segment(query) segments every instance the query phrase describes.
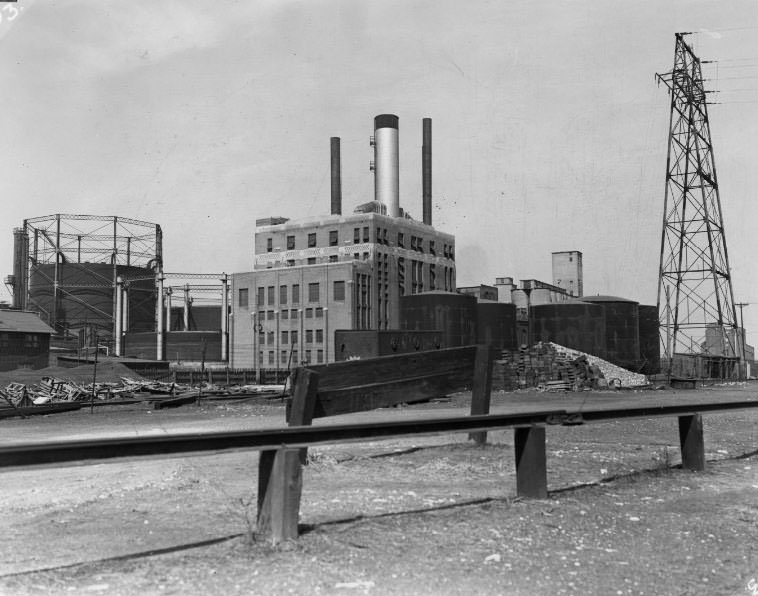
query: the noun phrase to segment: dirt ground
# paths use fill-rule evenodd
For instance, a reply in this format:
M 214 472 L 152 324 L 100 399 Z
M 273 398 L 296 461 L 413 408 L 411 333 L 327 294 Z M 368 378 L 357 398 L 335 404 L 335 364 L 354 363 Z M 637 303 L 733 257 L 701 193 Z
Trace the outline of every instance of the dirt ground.
M 676 418 L 640 420 L 547 429 L 549 498 L 542 500 L 516 500 L 512 430 L 490 433 L 488 446 L 476 447 L 462 434 L 313 448 L 304 478 L 300 540 L 273 548 L 250 538 L 255 512 L 257 453 L 243 452 L 10 471 L 0 473 L 0 595 L 93 594 L 124 595 L 163 594 L 369 594 L 374 595 L 521 594 L 751 594 L 758 583 L 758 477 L 756 412 L 743 411 L 705 416 L 708 472 L 694 473 L 680 470 Z M 210 419 L 254 419 L 262 424 L 281 422 L 281 405 L 219 403 L 170 411 L 149 411 L 146 406 L 99 407 L 94 415 L 82 412 L 0 423 L 0 433 L 28 429 L 38 434 L 95 420 L 99 430 L 156 427 L 171 420 L 194 425 Z M 448 402 L 419 407 L 440 408 L 466 404 L 466 395 Z M 494 401 L 509 399 L 509 394 L 494 394 Z

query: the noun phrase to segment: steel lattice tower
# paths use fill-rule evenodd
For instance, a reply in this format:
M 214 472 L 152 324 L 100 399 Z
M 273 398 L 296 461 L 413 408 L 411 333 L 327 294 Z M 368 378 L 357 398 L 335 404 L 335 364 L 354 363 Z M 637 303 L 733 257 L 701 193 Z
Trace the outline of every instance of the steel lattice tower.
M 674 67 L 671 72 L 656 77 L 666 84 L 671 98 L 666 181 L 658 289 L 658 309 L 665 362 L 664 369 L 671 376 L 673 354 L 699 354 L 734 357 L 738 354 L 735 348 L 737 321 L 707 107 L 707 93 L 704 89 L 700 60 L 685 41 L 685 33 L 677 33 Z

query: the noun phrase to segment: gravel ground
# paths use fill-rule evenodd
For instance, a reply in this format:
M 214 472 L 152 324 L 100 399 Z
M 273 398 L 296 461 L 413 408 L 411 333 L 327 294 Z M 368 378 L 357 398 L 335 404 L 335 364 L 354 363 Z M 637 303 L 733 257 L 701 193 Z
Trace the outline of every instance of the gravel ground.
M 512 432 L 491 432 L 486 447 L 470 445 L 463 434 L 312 448 L 304 479 L 300 540 L 273 548 L 249 539 L 254 512 L 257 454 L 246 452 L 4 472 L 0 506 L 0 593 L 9 595 L 46 594 L 481 594 L 750 594 L 749 584 L 758 577 L 758 463 L 754 455 L 758 414 L 746 411 L 706 416 L 707 473 L 692 473 L 675 468 L 679 457 L 676 419 L 636 420 L 548 430 L 548 478 L 550 494 L 547 500 L 515 499 Z M 248 404 L 221 405 L 183 409 L 159 415 L 186 421 L 223 417 L 279 418 L 281 409 Z M 139 427 L 145 418 L 155 425 L 157 412 L 123 409 L 113 416 L 113 428 Z M 13 423 L 43 428 L 54 420 L 81 421 L 82 412 Z M 94 415 L 107 428 L 107 413 Z

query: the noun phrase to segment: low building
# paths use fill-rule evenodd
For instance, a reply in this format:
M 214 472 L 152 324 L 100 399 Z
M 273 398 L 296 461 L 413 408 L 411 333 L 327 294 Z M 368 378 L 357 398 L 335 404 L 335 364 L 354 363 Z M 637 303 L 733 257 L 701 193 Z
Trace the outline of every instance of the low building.
M 48 366 L 50 354 L 50 337 L 54 332 L 53 328 L 44 323 L 36 312 L 16 310 L 0 310 L 0 370 L 4 371 L 25 368 L 39 369 Z

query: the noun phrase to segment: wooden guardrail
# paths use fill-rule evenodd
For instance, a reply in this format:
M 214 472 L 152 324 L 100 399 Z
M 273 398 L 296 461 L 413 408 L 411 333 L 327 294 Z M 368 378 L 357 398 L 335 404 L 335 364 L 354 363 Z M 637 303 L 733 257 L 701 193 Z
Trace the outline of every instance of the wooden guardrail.
M 142 456 L 165 456 L 170 454 L 237 449 L 259 449 L 258 530 L 274 543 L 297 537 L 300 499 L 302 491 L 302 449 L 309 446 L 414 435 L 467 432 L 477 441 L 483 441 L 488 430 L 514 428 L 517 494 L 522 497 L 543 498 L 547 497 L 546 427 L 552 425 L 572 425 L 628 418 L 647 418 L 657 416 L 678 416 L 683 468 L 705 470 L 702 413 L 758 407 L 758 400 L 636 405 L 615 408 L 589 407 L 581 411 L 543 410 L 514 414 L 488 414 L 491 359 L 486 348 L 470 347 L 436 351 L 438 358 L 422 353 L 340 363 L 328 366 L 298 369 L 295 376 L 289 413 L 290 427 L 247 431 L 201 432 L 181 434 L 72 441 L 40 441 L 0 447 L 0 468 Z M 487 410 L 466 416 L 309 426 L 314 418 L 431 397 L 466 385 L 467 380 L 473 384 L 472 410 Z

